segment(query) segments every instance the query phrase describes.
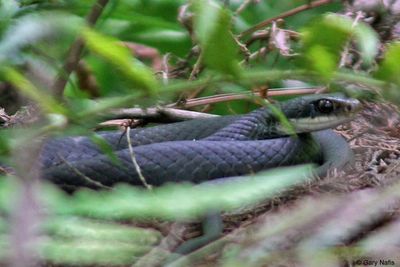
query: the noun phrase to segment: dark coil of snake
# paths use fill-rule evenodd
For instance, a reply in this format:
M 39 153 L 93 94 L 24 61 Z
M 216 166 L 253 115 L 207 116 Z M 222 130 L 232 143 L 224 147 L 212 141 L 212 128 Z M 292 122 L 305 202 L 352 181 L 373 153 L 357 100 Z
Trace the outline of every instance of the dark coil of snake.
M 246 115 L 217 117 L 187 121 L 152 127 L 130 130 L 130 138 L 134 156 L 147 183 L 156 187 L 167 182 L 186 182 L 199 183 L 219 179 L 239 176 L 277 167 L 308 163 L 315 163 L 319 165 L 316 174 L 323 175 L 330 167 L 341 168 L 352 160 L 353 154 L 345 140 L 330 129 L 350 120 L 360 109 L 361 105 L 359 101 L 340 94 L 305 95 L 288 101 L 260 108 Z M 127 183 L 139 186 L 144 186 L 132 161 L 132 155 L 128 148 L 127 138 L 121 138 L 121 132 L 99 132 L 98 133 L 112 148 L 118 160 L 113 160 L 102 152 L 88 137 L 68 137 L 49 140 L 44 145 L 40 156 L 44 178 L 68 190 L 80 187 L 98 189 L 104 186 L 112 186 L 117 183 Z M 289 135 L 288 127 L 284 127 L 278 117 L 277 109 L 285 115 L 297 135 Z

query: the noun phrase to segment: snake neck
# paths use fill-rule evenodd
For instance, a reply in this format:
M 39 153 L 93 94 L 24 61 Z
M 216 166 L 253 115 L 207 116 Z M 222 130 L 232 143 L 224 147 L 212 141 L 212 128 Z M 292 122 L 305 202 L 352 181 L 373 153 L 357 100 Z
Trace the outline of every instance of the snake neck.
M 241 141 L 252 140 L 257 140 L 275 138 L 282 135 L 282 131 L 280 131 L 279 122 L 272 113 L 270 109 L 266 108 L 260 108 L 246 115 L 242 116 L 229 125 L 223 128 L 217 132 L 202 140 L 212 141 L 235 140 Z

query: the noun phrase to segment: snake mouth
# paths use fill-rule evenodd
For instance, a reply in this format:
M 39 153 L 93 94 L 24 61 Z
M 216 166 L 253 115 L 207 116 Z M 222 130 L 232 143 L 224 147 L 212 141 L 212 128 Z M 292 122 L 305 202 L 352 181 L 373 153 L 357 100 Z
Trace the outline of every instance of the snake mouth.
M 356 113 L 351 114 L 353 115 L 346 115 L 348 116 L 343 115 L 327 116 L 321 116 L 313 118 L 291 119 L 289 120 L 292 124 L 294 127 L 296 132 L 299 133 L 315 131 L 331 128 L 334 128 L 341 124 L 345 123 L 352 120 Z

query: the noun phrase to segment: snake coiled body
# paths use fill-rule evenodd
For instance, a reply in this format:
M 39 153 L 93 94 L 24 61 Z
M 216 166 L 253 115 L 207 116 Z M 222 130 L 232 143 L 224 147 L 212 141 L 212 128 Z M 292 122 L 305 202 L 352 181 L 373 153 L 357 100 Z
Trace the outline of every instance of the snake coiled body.
M 292 165 L 311 162 L 321 165 L 319 172 L 324 172 L 332 165 L 339 167 L 347 162 L 351 156 L 351 151 L 346 143 L 341 137 L 329 130 L 317 131 L 327 128 L 333 127 L 349 119 L 358 107 L 359 103 L 341 96 L 319 95 L 298 98 L 275 106 L 293 123 L 297 136 L 288 136 L 287 130 L 282 127 L 277 115 L 271 107 L 262 108 L 243 116 L 229 116 L 189 121 L 160 126 L 131 130 L 130 135 L 134 153 L 130 153 L 126 139 L 120 132 L 105 132 L 100 134 L 109 144 L 118 160 L 116 161 L 101 152 L 99 148 L 86 137 L 70 137 L 51 140 L 44 145 L 41 157 L 44 178 L 64 187 L 78 187 L 82 186 L 98 189 L 99 185 L 110 186 L 122 182 L 138 185 L 144 185 L 132 161 L 134 156 L 147 183 L 156 186 L 169 182 L 188 182 L 199 183 L 225 177 L 237 176 L 275 167 Z M 313 129 L 318 132 L 310 133 Z M 306 119 L 309 123 L 303 123 Z M 328 108 L 324 107 L 328 103 Z

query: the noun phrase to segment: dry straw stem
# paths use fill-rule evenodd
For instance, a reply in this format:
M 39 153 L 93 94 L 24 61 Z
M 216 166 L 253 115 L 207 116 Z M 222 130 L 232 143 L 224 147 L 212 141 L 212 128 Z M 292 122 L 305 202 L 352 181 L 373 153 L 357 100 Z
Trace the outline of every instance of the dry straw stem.
M 283 13 L 277 16 L 263 21 L 246 30 L 239 35 L 238 38 L 242 38 L 245 36 L 249 35 L 254 32 L 265 27 L 274 21 L 292 16 L 293 15 L 301 12 L 307 10 L 327 4 L 328 4 L 334 1 L 332 0 L 317 0 L 304 5 L 298 7 Z

